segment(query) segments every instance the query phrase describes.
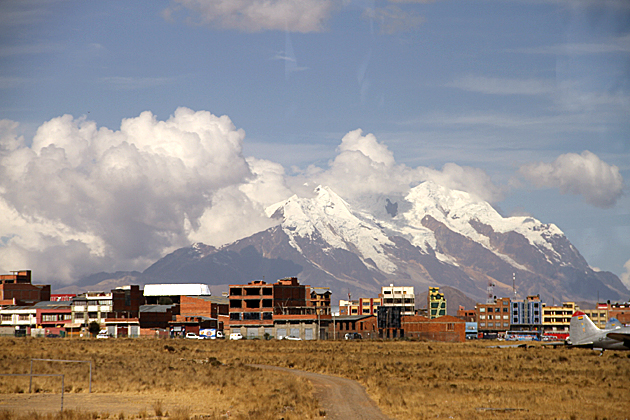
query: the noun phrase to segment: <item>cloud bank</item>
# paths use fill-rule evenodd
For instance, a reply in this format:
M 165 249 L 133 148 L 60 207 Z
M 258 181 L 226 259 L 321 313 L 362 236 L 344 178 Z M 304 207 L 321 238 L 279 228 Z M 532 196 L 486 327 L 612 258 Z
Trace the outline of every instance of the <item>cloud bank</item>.
M 258 32 L 268 30 L 284 30 L 305 33 L 323 31 L 337 2 L 332 0 L 174 0 L 174 3 L 186 9 L 195 17 L 190 19 L 193 23 L 204 24 L 223 29 L 234 29 L 249 32 Z M 163 14 L 169 20 L 179 7 L 175 6 L 165 10 Z
M 466 191 L 491 202 L 501 199 L 504 192 L 483 170 L 447 163 L 440 169 L 421 167 L 412 168 L 396 162 L 393 153 L 372 134 L 365 134 L 359 129 L 347 133 L 341 140 L 335 157 L 324 167 L 311 166 L 290 174 L 278 163 L 241 155 L 245 132 L 236 128 L 227 116 L 218 117 L 208 112 L 179 107 L 169 119 L 160 122 L 150 111 L 123 120 L 119 131 L 97 126 L 95 122 L 66 115 L 48 121 L 41 125 L 30 143 L 17 134 L 18 123 L 6 120 L 0 121 L 0 272 L 28 268 L 39 274 L 37 279 L 59 285 L 72 283 L 86 275 L 102 271 L 142 270 L 172 250 L 198 242 L 220 246 L 269 228 L 278 222 L 265 217 L 264 209 L 295 194 L 309 195 L 317 184 L 328 185 L 346 199 L 360 201 L 368 197 L 400 197 L 420 182 L 431 180 L 448 187 Z
M 569 193 L 582 196 L 587 203 L 603 208 L 608 208 L 613 206 L 622 194 L 624 185 L 622 177 L 617 166 L 607 164 L 596 155 L 587 150 L 579 154 L 571 153 L 563 154 L 551 163 L 540 162 L 522 166 L 519 172 L 538 188 L 558 188 L 563 195 Z
M 167 121 L 159 121 L 148 111 L 137 117 L 123 120 L 119 131 L 98 128 L 94 122 L 66 115 L 51 120 L 40 126 L 30 146 L 25 145 L 24 139 L 15 135 L 16 123 L 4 120 L 0 126 L 0 268 L 11 270 L 17 267 L 28 267 L 59 282 L 69 282 L 81 275 L 101 270 L 142 269 L 169 250 L 190 243 L 190 236 L 202 228 L 205 213 L 223 190 L 243 183 L 255 176 L 240 150 L 245 132 L 235 128 L 228 117 L 218 117 L 209 113 L 180 108 Z

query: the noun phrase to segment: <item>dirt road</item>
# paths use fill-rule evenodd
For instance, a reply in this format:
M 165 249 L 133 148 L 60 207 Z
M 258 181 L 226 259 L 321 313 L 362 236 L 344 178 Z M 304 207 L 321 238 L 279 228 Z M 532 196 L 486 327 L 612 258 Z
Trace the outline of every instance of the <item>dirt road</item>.
M 308 379 L 313 385 L 315 391 L 314 393 L 320 404 L 321 409 L 325 412 L 325 418 L 333 420 L 389 420 L 389 417 L 385 416 L 367 394 L 364 388 L 358 383 L 349 379 L 297 370 L 265 365 L 250 365 L 257 368 L 275 370 L 286 372 Z
M 135 394 L 65 393 L 63 404 L 64 409 L 101 413 L 109 413 L 112 417 L 124 412 L 126 416 L 144 413 L 153 418 L 155 404 L 159 399 L 164 410 L 172 413 L 179 408 L 190 408 L 189 413 L 211 413 L 213 409 L 212 402 L 207 402 L 203 390 L 193 393 L 188 392 L 185 397 L 177 393 Z M 389 420 L 369 397 L 362 386 L 355 381 L 338 377 L 285 368 L 263 365 L 250 365 L 257 368 L 286 372 L 309 380 L 314 388 L 314 394 L 326 419 L 333 420 Z M 0 394 L 0 412 L 6 410 L 22 414 L 31 412 L 44 413 L 58 412 L 61 404 L 61 394 Z

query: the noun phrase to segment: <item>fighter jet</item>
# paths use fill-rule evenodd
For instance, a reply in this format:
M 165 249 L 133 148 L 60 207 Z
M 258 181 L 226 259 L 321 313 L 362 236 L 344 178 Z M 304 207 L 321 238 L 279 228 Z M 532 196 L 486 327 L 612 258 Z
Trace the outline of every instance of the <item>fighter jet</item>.
M 630 350 L 630 327 L 615 326 L 610 328 L 600 329 L 592 322 L 586 314 L 580 311 L 576 311 L 573 315 L 570 324 L 570 331 L 568 345 L 575 347 L 585 347 L 600 350 L 603 355 L 604 349 L 617 350 Z

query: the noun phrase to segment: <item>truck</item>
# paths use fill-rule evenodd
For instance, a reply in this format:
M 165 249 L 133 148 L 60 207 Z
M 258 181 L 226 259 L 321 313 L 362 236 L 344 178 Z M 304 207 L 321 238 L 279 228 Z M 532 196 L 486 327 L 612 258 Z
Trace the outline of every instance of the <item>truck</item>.
M 215 329 L 201 329 L 199 332 L 199 336 L 204 338 L 207 339 L 220 339 L 224 338 L 223 332 L 219 330 Z

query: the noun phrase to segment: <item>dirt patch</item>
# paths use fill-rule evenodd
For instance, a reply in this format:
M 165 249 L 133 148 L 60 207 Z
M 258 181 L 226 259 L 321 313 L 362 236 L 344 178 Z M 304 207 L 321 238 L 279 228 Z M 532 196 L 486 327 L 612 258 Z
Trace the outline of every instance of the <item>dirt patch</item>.
M 367 394 L 364 387 L 355 381 L 344 378 L 279 367 L 264 365 L 257 365 L 255 364 L 251 366 L 263 369 L 276 370 L 286 372 L 308 379 L 312 384 L 314 388 L 314 396 L 318 399 L 321 408 L 325 413 L 325 418 L 333 420 L 389 420 L 389 417 L 385 416 Z

